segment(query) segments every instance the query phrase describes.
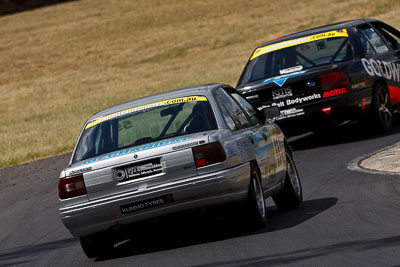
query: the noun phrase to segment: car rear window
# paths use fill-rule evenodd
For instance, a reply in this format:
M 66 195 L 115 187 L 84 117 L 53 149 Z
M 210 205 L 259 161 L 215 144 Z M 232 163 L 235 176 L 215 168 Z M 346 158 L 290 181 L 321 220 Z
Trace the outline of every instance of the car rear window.
M 134 146 L 192 133 L 210 130 L 217 128 L 214 116 L 206 97 L 202 96 L 192 96 L 166 100 L 135 107 L 107 115 L 88 123 L 85 127 L 78 144 L 73 160 L 75 162 L 123 148 Z
M 352 47 L 346 29 L 332 31 L 281 42 L 259 48 L 254 52 L 239 82 L 239 85 L 271 77 L 283 75 L 327 64 L 335 63 L 353 59 Z

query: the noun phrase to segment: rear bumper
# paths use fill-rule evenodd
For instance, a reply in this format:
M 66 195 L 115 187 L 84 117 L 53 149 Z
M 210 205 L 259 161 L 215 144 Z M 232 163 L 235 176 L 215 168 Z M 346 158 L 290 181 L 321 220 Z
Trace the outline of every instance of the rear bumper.
M 71 206 L 60 208 L 60 214 L 62 221 L 73 236 L 79 237 L 83 237 L 108 230 L 114 226 L 119 225 L 125 225 L 182 211 L 201 207 L 238 201 L 246 199 L 247 195 L 250 178 L 250 164 L 248 163 L 236 167 L 205 175 L 192 177 L 150 188 L 140 191 L 136 191 Z M 174 201 L 167 204 L 123 214 L 121 210 L 121 206 L 151 199 L 170 194 L 173 196 Z

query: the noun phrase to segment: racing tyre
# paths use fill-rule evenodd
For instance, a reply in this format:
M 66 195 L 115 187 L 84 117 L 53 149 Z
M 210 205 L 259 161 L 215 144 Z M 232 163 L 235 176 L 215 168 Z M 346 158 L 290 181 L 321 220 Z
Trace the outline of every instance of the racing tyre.
M 276 205 L 279 209 L 284 210 L 290 209 L 299 206 L 303 201 L 303 197 L 302 188 L 299 176 L 294 162 L 293 157 L 289 152 L 288 148 L 286 148 L 286 175 L 283 189 L 272 197 Z
M 88 258 L 93 258 L 109 254 L 113 249 L 114 247 L 112 243 L 107 240 L 101 240 L 100 238 L 86 237 L 82 237 L 84 238 L 80 238 L 80 242 L 82 249 Z
M 266 205 L 259 172 L 257 168 L 251 163 L 250 182 L 248 196 L 246 203 L 246 211 L 250 218 L 252 225 L 258 228 L 262 228 L 266 226 L 267 216 Z
M 373 91 L 372 100 L 371 111 L 371 115 L 379 132 L 388 132 L 392 130 L 393 124 L 393 117 L 390 99 L 389 94 L 387 88 L 385 84 L 380 81 L 375 87 Z

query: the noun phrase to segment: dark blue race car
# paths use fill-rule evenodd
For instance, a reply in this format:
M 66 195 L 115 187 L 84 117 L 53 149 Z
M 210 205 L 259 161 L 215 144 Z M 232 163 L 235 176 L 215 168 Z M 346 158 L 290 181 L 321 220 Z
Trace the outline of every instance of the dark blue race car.
M 356 20 L 315 28 L 272 40 L 256 48 L 244 69 L 238 82 L 237 89 L 251 102 L 260 109 L 270 106 L 277 106 L 282 110 L 277 122 L 288 135 L 315 129 L 320 129 L 325 125 L 337 125 L 354 119 L 369 118 L 375 125 L 376 129 L 383 131 L 391 131 L 393 124 L 393 114 L 397 112 L 400 105 L 400 32 L 394 28 L 380 21 L 368 19 L 369 20 Z

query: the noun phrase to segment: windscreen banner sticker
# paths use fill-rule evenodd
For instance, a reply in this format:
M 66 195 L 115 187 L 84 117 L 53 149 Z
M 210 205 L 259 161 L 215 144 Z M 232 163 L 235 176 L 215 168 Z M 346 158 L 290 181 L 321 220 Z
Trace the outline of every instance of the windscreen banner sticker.
M 308 72 L 308 70 L 304 70 L 299 72 L 285 75 L 275 77 L 267 79 L 261 82 L 261 84 L 265 84 L 268 83 L 273 82 L 279 86 L 282 87 L 286 81 L 287 79 L 301 75 L 307 72 Z
M 132 113 L 160 106 L 168 105 L 187 102 L 200 101 L 207 101 L 207 97 L 197 96 L 190 96 L 188 97 L 184 97 L 166 100 L 140 106 L 124 110 L 104 116 L 97 119 L 91 122 L 86 125 L 85 129 L 87 129 L 105 121 L 109 120 Z
M 377 76 L 382 77 L 386 79 L 391 80 L 395 82 L 400 82 L 400 64 L 382 61 L 377 60 L 373 59 L 368 59 L 362 58 L 361 61 L 365 70 L 367 71 L 368 75 L 372 76 Z
M 346 29 L 340 29 L 342 30 L 338 30 L 321 33 L 296 39 L 281 42 L 269 45 L 256 49 L 252 56 L 251 55 L 250 61 L 262 55 L 278 50 L 298 45 L 324 39 L 338 37 L 348 37 L 348 34 Z
M 190 140 L 189 138 L 185 137 L 184 138 L 172 139 L 157 142 L 135 147 L 124 149 L 114 152 L 112 152 L 104 156 L 96 157 L 92 159 L 84 161 L 82 165 L 84 165 L 95 162 L 101 161 L 101 160 L 113 158 L 119 156 L 141 151 L 153 148 L 161 147 L 167 145 L 171 144 L 178 143 Z

